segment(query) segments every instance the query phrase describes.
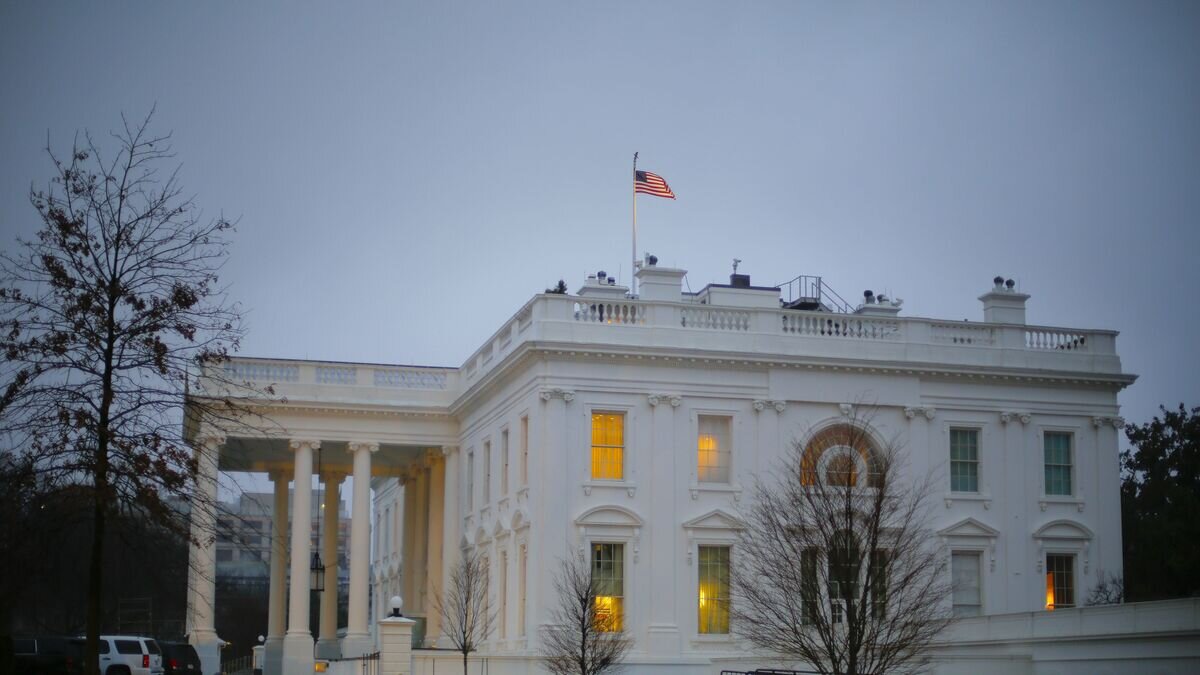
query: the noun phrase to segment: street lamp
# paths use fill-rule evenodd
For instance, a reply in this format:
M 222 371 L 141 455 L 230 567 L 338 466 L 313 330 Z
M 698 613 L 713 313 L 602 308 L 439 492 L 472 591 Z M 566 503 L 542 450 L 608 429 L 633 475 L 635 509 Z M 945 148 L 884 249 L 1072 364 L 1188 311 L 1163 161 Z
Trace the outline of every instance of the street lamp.
M 322 592 L 324 588 L 325 567 L 321 560 L 319 553 L 313 551 L 310 568 L 311 576 L 311 589 L 316 592 Z
M 391 598 L 390 602 L 391 612 L 390 617 L 394 618 L 398 618 L 402 617 L 401 611 L 403 604 L 402 596 L 396 595 Z

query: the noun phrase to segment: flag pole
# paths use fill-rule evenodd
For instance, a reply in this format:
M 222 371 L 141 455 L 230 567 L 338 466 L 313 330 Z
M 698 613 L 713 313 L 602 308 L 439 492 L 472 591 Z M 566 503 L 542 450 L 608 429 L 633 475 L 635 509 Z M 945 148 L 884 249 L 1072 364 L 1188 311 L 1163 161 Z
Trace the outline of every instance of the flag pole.
M 633 158 L 632 224 L 632 255 L 631 278 L 631 294 L 637 296 L 637 281 L 636 277 L 637 263 L 637 247 L 636 243 L 637 235 L 636 183 L 637 177 L 637 172 L 636 168 L 638 156 L 638 152 L 635 152 Z

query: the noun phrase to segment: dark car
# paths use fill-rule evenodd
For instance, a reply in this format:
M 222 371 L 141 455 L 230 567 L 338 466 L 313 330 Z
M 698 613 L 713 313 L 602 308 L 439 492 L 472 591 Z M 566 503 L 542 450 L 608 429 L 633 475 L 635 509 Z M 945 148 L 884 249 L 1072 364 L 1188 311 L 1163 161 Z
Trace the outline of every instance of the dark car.
M 13 656 L 15 673 L 34 675 L 75 675 L 83 672 L 83 641 L 77 638 L 50 636 L 13 638 L 14 655 Z
M 164 675 L 201 675 L 201 662 L 195 649 L 191 644 L 183 642 L 158 642 L 163 657 Z

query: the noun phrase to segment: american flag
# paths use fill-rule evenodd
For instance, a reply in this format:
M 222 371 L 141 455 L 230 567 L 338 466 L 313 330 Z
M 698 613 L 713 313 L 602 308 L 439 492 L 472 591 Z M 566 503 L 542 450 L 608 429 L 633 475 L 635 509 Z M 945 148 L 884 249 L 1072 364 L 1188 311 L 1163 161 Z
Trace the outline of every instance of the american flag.
M 675 199 L 675 195 L 669 187 L 665 180 L 659 175 L 646 171 L 635 171 L 635 193 L 642 193 L 649 194 L 654 196 Z

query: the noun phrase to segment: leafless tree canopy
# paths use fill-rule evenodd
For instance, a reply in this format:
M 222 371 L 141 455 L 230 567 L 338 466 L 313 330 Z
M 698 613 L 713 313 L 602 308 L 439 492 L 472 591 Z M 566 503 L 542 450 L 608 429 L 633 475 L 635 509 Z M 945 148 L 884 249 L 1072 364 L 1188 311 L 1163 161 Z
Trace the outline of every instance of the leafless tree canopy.
M 908 482 L 902 474 L 902 455 L 897 443 L 878 443 L 866 430 L 865 420 L 854 419 L 815 433 L 807 443 L 793 447 L 781 471 L 756 485 L 755 496 L 743 514 L 745 522 L 733 567 L 735 631 L 760 648 L 793 661 L 801 661 L 825 674 L 882 675 L 918 670 L 932 640 L 948 621 L 949 586 L 944 553 L 936 546 L 928 526 L 927 496 L 932 488 L 928 478 Z
M 171 162 L 170 137 L 152 134 L 149 117 L 139 123 L 128 123 L 112 135 L 113 155 L 85 132 L 65 159 L 47 148 L 55 172 L 47 187 L 31 189 L 31 202 L 42 222 L 36 238 L 0 255 L 0 332 L 4 357 L 0 366 L 0 440 L 5 450 L 31 459 L 40 473 L 89 487 L 93 496 L 93 542 L 89 572 L 88 659 L 94 670 L 106 516 L 122 509 L 187 538 L 189 522 L 178 505 L 194 497 L 199 462 L 185 440 L 185 430 L 201 419 L 243 420 L 231 398 L 193 401 L 185 424 L 184 395 L 201 367 L 220 378 L 220 364 L 237 345 L 241 334 L 237 307 L 229 304 L 216 276 L 225 258 L 231 222 L 221 218 L 206 220 L 180 186 Z M 216 505 L 192 501 L 192 508 L 214 509 Z M 228 393 L 244 386 L 223 387 Z
M 569 554 L 561 562 L 554 581 L 555 595 L 551 612 L 551 624 L 543 629 L 541 651 L 546 668 L 555 675 L 600 675 L 618 669 L 633 642 L 624 631 L 622 621 L 600 616 L 596 599 L 599 589 L 589 564 L 574 555 Z
M 489 637 L 495 626 L 496 616 L 489 603 L 489 580 L 486 560 L 474 551 L 463 553 L 458 563 L 453 569 L 442 593 L 433 597 L 432 604 L 441 617 L 442 632 L 463 656 L 464 675 L 466 675 L 469 655 L 478 649 L 481 643 Z

